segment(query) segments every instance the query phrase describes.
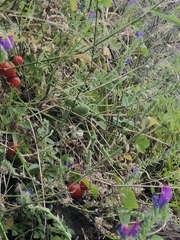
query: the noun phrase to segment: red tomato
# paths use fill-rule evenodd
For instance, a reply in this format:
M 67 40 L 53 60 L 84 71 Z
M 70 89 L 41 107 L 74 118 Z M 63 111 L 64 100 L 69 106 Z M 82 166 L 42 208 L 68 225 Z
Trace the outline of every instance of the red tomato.
M 12 62 L 8 63 L 10 62 L 4 62 L 6 63 L 1 63 L 0 66 L 0 75 L 2 75 L 6 77 L 11 77 L 16 76 L 16 70 L 14 69 L 7 69 L 9 68 L 13 68 L 15 66 Z
M 12 156 L 16 155 L 16 154 L 19 149 L 19 145 L 18 144 L 13 142 L 9 142 L 9 147 L 7 153 L 8 156 Z
M 85 191 L 89 189 L 90 185 L 90 181 L 89 183 L 90 179 L 86 177 L 84 178 L 83 178 L 79 185 L 80 185 L 81 190 Z
M 69 192 L 72 198 L 77 199 L 82 197 L 84 192 L 80 187 L 80 185 L 76 183 L 75 184 L 72 182 L 71 182 L 67 184 Z
M 20 86 L 21 82 L 19 77 L 10 77 L 12 78 L 8 78 L 7 81 L 12 87 L 17 88 Z
M 22 65 L 24 63 L 24 59 L 20 56 L 18 56 L 18 55 L 14 57 L 13 61 L 15 65 Z

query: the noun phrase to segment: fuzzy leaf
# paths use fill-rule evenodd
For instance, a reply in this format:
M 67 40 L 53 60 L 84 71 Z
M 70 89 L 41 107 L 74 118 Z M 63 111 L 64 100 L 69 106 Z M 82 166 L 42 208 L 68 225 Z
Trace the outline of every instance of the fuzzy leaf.
M 123 188 L 120 191 L 120 192 L 123 196 L 122 199 L 122 203 L 125 208 L 129 210 L 137 209 L 139 207 L 134 193 L 131 189 Z
M 146 151 L 146 147 L 147 149 L 150 145 L 150 141 L 147 139 L 148 138 L 142 135 L 140 135 L 136 137 L 135 140 L 135 145 L 138 152 L 145 153 Z

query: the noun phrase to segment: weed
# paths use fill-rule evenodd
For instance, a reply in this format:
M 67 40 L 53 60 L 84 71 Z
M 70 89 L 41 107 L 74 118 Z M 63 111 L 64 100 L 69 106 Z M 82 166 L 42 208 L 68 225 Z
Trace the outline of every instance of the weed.
M 9 69 L 1 69 L 0 86 L 0 163 L 1 197 L 0 201 L 1 215 L 0 232 L 3 239 L 65 239 L 101 239 L 101 234 L 108 239 L 133 239 L 155 239 L 156 235 L 151 231 L 156 222 L 167 221 L 172 211 L 179 222 L 179 149 L 179 65 L 178 38 L 175 33 L 180 24 L 178 18 L 179 8 L 177 0 L 172 4 L 161 1 L 124 1 L 118 2 L 109 0 L 91 1 L 27 1 L 23 0 L 18 2 L 1 1 L 0 6 L 0 63 L 13 61 L 15 56 L 22 61 Z M 13 71 L 20 81 L 13 85 L 8 85 L 7 71 Z M 72 199 L 75 194 L 69 191 L 69 184 L 73 190 L 73 184 L 78 187 L 81 194 Z M 158 189 L 163 189 L 159 199 Z M 76 211 L 74 220 L 72 211 Z M 93 231 L 88 232 L 91 225 Z M 62 211 L 66 206 L 67 212 Z

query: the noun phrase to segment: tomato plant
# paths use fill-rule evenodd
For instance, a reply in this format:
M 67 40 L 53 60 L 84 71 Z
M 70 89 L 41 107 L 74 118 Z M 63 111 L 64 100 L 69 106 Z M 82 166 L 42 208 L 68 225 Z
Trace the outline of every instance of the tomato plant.
M 12 68 L 15 66 L 12 62 L 8 63 L 10 62 L 4 62 L 6 63 L 1 63 L 0 66 L 0 75 L 2 75 L 6 77 L 11 77 L 16 76 L 16 70 Z M 11 68 L 13 69 L 10 69 Z
M 22 65 L 24 63 L 24 59 L 20 56 L 18 55 L 14 57 L 13 62 L 15 65 Z
M 19 77 L 11 77 L 10 79 L 9 77 L 7 81 L 12 87 L 17 88 L 20 86 L 21 82 Z
M 89 189 L 90 187 L 90 181 L 89 183 L 90 179 L 86 177 L 82 179 L 79 185 L 80 185 L 81 190 L 85 191 Z
M 8 156 L 12 156 L 16 155 L 16 154 L 19 149 L 19 145 L 17 143 L 13 142 L 9 142 L 8 146 L 9 146 L 7 153 Z
M 70 182 L 67 184 L 68 190 L 72 198 L 77 199 L 82 197 L 84 192 L 80 187 L 81 186 L 77 183 Z

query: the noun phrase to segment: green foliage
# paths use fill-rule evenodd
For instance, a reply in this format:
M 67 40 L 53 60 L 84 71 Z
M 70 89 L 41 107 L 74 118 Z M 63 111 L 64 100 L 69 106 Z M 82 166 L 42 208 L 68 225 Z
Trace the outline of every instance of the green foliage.
M 135 194 L 134 193 L 131 189 L 126 189 L 124 188 L 119 191 L 122 195 L 122 203 L 125 208 L 129 210 L 132 210 L 138 208 L 138 205 Z
M 72 207 L 88 217 L 96 215 L 102 219 L 101 227 L 96 223 L 98 231 L 110 225 L 109 231 L 102 231 L 110 239 L 119 239 L 113 227 L 118 223 L 127 224 L 137 220 L 143 222 L 152 203 L 151 196 L 145 194 L 148 189 L 155 189 L 163 184 L 174 186 L 174 197 L 169 206 L 178 213 L 180 206 L 179 189 L 179 132 L 180 128 L 179 81 L 179 73 L 180 56 L 175 49 L 179 40 L 177 31 L 171 23 L 180 26 L 177 16 L 179 12 L 178 2 L 171 6 L 166 3 L 161 4 L 154 1 L 140 1 L 136 4 L 130 4 L 128 0 L 119 4 L 112 0 L 86 1 L 69 0 L 54 2 L 50 1 L 47 8 L 46 1 L 32 1 L 28 4 L 24 1 L 19 1 L 17 5 L 6 0 L 0 5 L 0 10 L 3 14 L 0 25 L 0 34 L 14 36 L 15 47 L 7 52 L 0 50 L 0 62 L 11 61 L 15 55 L 22 55 L 25 63 L 21 66 L 16 66 L 17 74 L 21 79 L 21 86 L 17 89 L 11 88 L 4 77 L 0 75 L 0 178 L 2 185 L 2 211 L 0 232 L 4 239 L 11 237 L 27 239 L 71 240 L 74 233 L 69 221 L 65 222 L 62 214 L 57 205 L 62 202 L 63 207 Z M 66 184 L 72 181 L 78 183 L 82 180 L 88 189 L 81 199 L 72 200 Z M 14 140 L 20 147 L 15 157 L 7 156 L 8 144 Z M 148 210 L 143 212 L 139 211 L 145 204 Z M 149 230 L 140 233 L 144 239 Z M 150 239 L 161 239 L 158 235 L 153 235 Z M 138 36 L 137 31 L 143 31 L 142 36 Z M 170 22 L 166 25 L 160 18 Z M 137 173 L 133 172 L 134 167 L 138 169 Z M 91 181 L 83 180 L 87 176 Z M 90 17 L 90 9 L 94 15 Z M 8 204 L 3 207 L 3 201 Z M 144 222 L 149 226 L 148 220 Z
M 140 135 L 136 137 L 135 138 L 135 145 L 138 152 L 145 153 L 147 148 L 150 146 L 150 142 L 147 138 L 147 137 Z

